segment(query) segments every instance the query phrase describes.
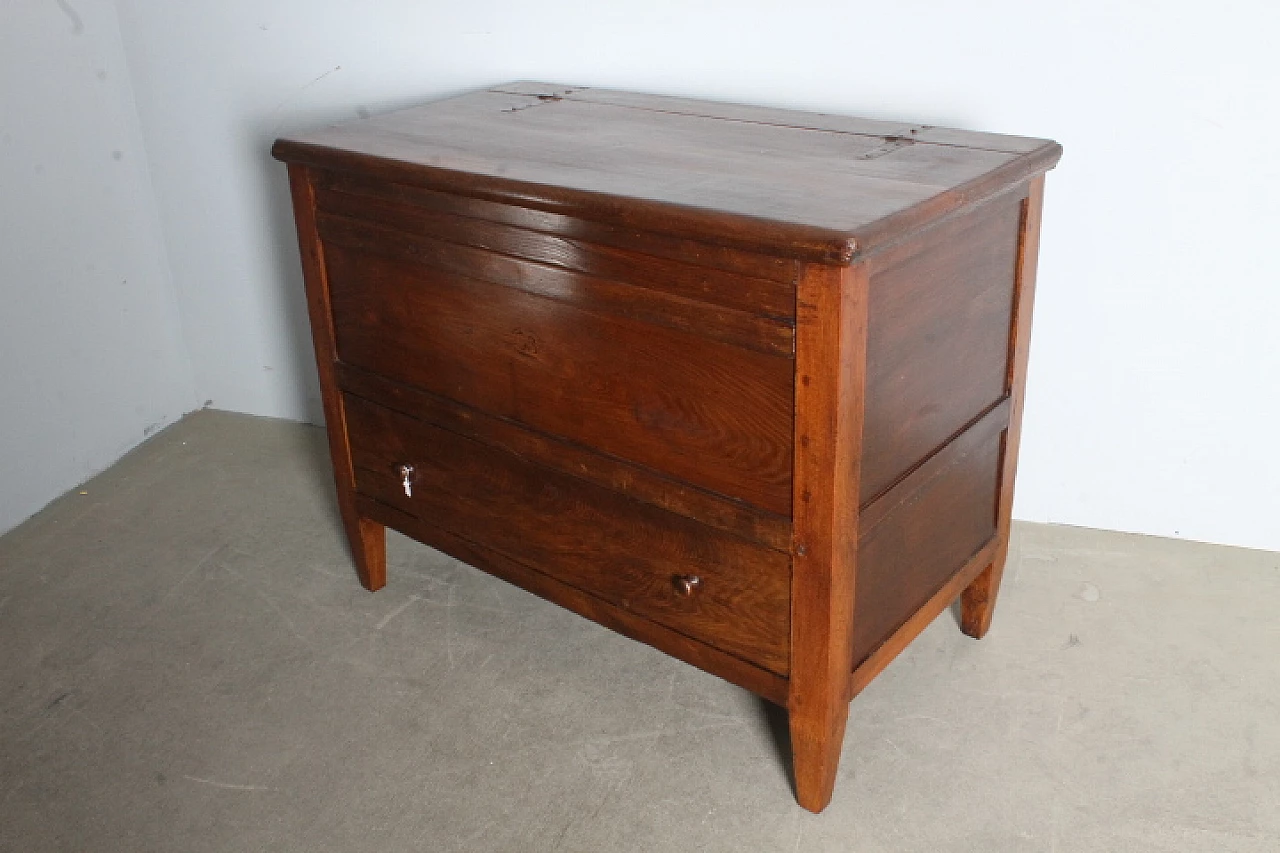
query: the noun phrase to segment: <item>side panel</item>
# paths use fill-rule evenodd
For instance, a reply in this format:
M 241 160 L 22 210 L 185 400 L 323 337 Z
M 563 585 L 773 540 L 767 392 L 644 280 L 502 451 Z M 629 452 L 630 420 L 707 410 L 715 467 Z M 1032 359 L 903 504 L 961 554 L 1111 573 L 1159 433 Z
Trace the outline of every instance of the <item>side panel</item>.
M 853 655 L 855 666 L 865 660 L 923 605 L 937 590 L 996 534 L 997 489 L 1003 430 L 1008 418 L 1008 405 L 999 405 L 865 510 L 860 528 L 858 572 L 853 621 Z
M 989 263 L 988 312 L 959 313 L 950 330 L 940 324 L 942 350 L 965 338 L 975 354 L 957 360 L 959 367 L 938 362 L 922 337 L 916 344 L 924 368 L 903 370 L 901 375 L 933 379 L 938 399 L 887 403 L 882 382 L 873 402 L 882 413 L 896 404 L 916 413 L 916 427 L 909 424 L 890 442 L 883 431 L 874 440 L 882 449 L 897 445 L 899 455 L 881 453 L 878 478 L 864 479 L 862 508 L 855 617 L 855 670 L 850 692 L 856 693 L 963 591 L 962 631 L 980 638 L 988 628 L 1008 544 L 1013 479 L 1016 465 L 1044 176 L 1004 197 L 997 198 L 956 220 L 946 222 L 876 257 L 877 268 L 899 278 L 915 257 L 918 269 L 929 268 L 924 255 L 937 251 L 955 256 L 954 235 L 967 227 L 973 235 L 985 234 L 986 246 L 973 246 L 967 256 L 1001 260 Z M 925 425 L 932 421 L 937 434 L 950 430 L 949 421 L 961 421 L 960 429 L 914 462 L 901 448 L 932 443 Z M 944 271 L 937 279 L 942 302 L 954 301 L 945 293 L 949 283 L 964 287 L 978 267 L 969 265 L 970 274 L 948 278 Z M 966 411 L 976 405 L 980 414 L 963 421 Z M 955 384 L 946 390 L 940 378 L 949 375 Z M 945 428 L 937 416 L 950 411 Z M 1012 269 L 1005 263 L 1012 245 Z M 984 300 L 975 297 L 969 304 L 978 307 Z M 905 464 L 902 474 L 890 473 Z
M 859 502 L 866 506 L 1005 394 L 1015 277 L 1023 192 L 1004 195 L 919 233 L 867 260 L 871 268 L 867 368 L 865 446 Z

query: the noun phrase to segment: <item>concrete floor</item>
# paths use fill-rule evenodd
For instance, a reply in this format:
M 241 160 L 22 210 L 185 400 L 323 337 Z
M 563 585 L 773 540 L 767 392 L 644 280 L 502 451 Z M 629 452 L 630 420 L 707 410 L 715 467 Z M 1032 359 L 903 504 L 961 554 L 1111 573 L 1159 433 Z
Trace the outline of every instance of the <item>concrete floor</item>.
M 0 849 L 18 851 L 829 851 L 1280 851 L 1280 555 L 1079 529 L 1019 524 L 995 628 L 982 643 L 966 639 L 946 613 L 854 703 L 834 803 L 819 817 L 794 805 L 779 743 L 786 721 L 747 693 L 396 535 L 390 541 L 390 585 L 376 596 L 358 588 L 337 524 L 322 433 L 312 427 L 202 411 L 156 437 L 110 470 L 0 539 Z

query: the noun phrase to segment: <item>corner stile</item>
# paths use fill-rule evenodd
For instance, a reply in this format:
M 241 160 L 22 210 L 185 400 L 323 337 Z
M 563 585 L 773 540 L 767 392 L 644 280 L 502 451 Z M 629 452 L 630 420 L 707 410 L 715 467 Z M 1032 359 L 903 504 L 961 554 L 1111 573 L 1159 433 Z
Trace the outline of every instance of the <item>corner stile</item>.
M 832 797 L 848 712 L 848 688 L 852 665 L 852 618 L 856 569 L 858 510 L 867 329 L 868 274 L 864 264 L 849 266 L 808 265 L 802 269 L 797 289 L 792 575 L 792 664 L 788 704 L 797 796 L 801 805 L 814 813 L 824 809 Z

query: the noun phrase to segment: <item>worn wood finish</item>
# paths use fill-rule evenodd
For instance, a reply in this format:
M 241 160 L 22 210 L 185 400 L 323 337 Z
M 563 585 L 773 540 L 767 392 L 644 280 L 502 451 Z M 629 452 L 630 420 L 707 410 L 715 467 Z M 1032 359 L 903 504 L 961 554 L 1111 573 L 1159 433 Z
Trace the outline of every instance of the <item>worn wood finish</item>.
M 860 475 L 867 323 L 867 281 L 864 267 L 838 268 L 814 266 L 805 271 L 798 284 L 794 488 L 791 692 L 788 703 L 797 797 L 802 806 L 817 813 L 826 807 L 832 795 L 848 712 L 847 687 L 851 669 L 851 614 L 854 598 L 858 522 L 857 487 Z
M 465 563 L 494 575 L 619 633 L 639 641 L 744 688 L 778 705 L 785 705 L 788 683 L 785 678 L 737 658 L 559 580 L 420 518 L 364 495 L 357 495 L 354 502 L 361 514 L 402 532 Z
M 375 591 L 386 585 L 385 527 L 359 514 L 354 504 L 354 471 L 342 397 L 337 387 L 335 375 L 336 349 L 334 343 L 333 315 L 323 248 L 316 229 L 315 212 L 315 197 L 311 171 L 302 165 L 290 165 L 288 170 L 315 355 L 319 377 L 330 452 L 336 481 L 339 510 L 360 580 L 365 588 Z
M 815 113 L 731 103 L 716 102 L 587 87 L 566 87 L 543 83 L 524 81 L 495 87 L 490 91 L 545 97 L 555 97 L 691 116 L 713 117 L 733 121 L 897 139 L 907 136 L 923 141 L 1018 154 L 1032 152 L 1044 147 L 1045 140 L 872 119 L 851 116 Z
M 997 548 L 992 561 L 965 590 L 962 599 L 962 630 L 968 635 L 979 639 L 985 636 L 990 627 L 1009 546 L 1012 504 L 1020 438 L 1029 350 L 1045 178 L 1041 176 L 1031 182 L 1029 194 L 1024 202 L 1021 229 L 1014 316 L 1009 340 L 1010 350 L 1007 386 L 1011 401 L 1010 421 L 1002 449 L 998 517 Z
M 775 513 L 788 513 L 790 508 L 792 362 L 658 326 L 605 316 L 518 289 L 328 244 L 326 251 L 338 354 L 343 361 L 640 464 Z
M 785 676 L 788 669 L 790 573 L 787 556 L 720 533 L 676 515 L 628 499 L 606 489 L 529 463 L 517 456 L 348 395 L 344 399 L 358 491 L 486 546 L 628 610 Z M 697 592 L 682 595 L 679 580 L 699 577 Z M 412 468 L 409 490 L 402 488 L 403 465 Z
M 498 417 L 342 363 L 337 365 L 337 382 L 343 390 L 461 435 L 507 451 L 542 466 L 578 478 L 787 554 L 791 546 L 791 517 L 773 514 L 689 485 L 633 463 L 603 454 L 571 442 L 544 435 L 504 418 Z
M 933 127 L 538 83 L 515 83 L 275 143 L 275 155 L 288 161 L 340 507 L 363 583 L 373 588 L 385 581 L 384 524 L 789 708 L 797 799 L 807 809 L 820 811 L 832 796 L 851 699 L 959 595 L 964 631 L 980 637 L 988 628 L 1007 551 L 1045 170 L 1061 156 L 1056 142 Z
M 1045 139 L 1029 151 L 992 151 L 990 136 L 950 132 L 945 143 L 894 135 L 810 129 L 801 121 L 789 125 L 709 118 L 709 107 L 698 115 L 583 101 L 577 89 L 571 95 L 483 92 L 318 131 L 300 140 L 279 140 L 273 150 L 278 157 L 339 172 L 356 172 L 384 180 L 562 214 L 648 234 L 676 234 L 726 248 L 784 255 L 805 260 L 841 263 L 887 239 L 1051 168 L 1061 148 Z M 882 156 L 887 136 L 907 143 Z

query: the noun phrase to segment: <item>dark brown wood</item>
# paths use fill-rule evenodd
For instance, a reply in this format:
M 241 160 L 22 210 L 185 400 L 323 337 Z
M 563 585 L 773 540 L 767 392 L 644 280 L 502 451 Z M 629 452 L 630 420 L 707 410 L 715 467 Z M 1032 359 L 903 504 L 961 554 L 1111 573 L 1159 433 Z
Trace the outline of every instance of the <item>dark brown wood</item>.
M 865 267 L 813 267 L 803 272 L 798 287 L 795 428 L 791 691 L 788 701 L 797 798 L 802 807 L 820 813 L 832 797 L 848 712 L 847 686 L 851 670 L 851 613 L 854 600 L 858 520 L 857 496 L 863 428 L 863 394 L 867 333 L 867 281 Z
M 932 218 L 1023 181 L 1054 165 L 1061 148 L 1048 140 L 1021 154 L 992 150 L 988 134 L 974 148 L 960 143 L 964 132 L 953 132 L 945 144 L 913 140 L 890 156 L 866 158 L 859 156 L 882 146 L 886 137 L 789 125 L 729 120 L 705 108 L 700 115 L 582 101 L 578 89 L 570 97 L 481 92 L 307 134 L 305 139 L 279 140 L 273 150 L 279 158 L 341 172 L 358 172 L 384 180 L 568 215 L 647 233 L 680 234 L 715 245 L 840 264 L 896 234 L 918 227 Z
M 607 316 L 626 318 L 659 325 L 769 354 L 790 357 L 794 351 L 794 324 L 789 318 L 781 319 L 709 304 L 658 289 L 586 275 L 560 267 L 526 260 L 512 254 L 536 253 L 546 243 L 559 238 L 493 224 L 483 224 L 448 216 L 423 217 L 417 222 L 400 220 L 398 228 L 322 213 L 318 218 L 320 234 L 328 243 L 413 263 L 423 263 L 445 272 L 471 276 Z M 460 238 L 469 232 L 495 238 L 484 241 L 502 248 L 489 252 L 437 238 L 434 234 Z M 359 211 L 364 205 L 346 205 L 346 212 Z
M 536 83 L 516 83 L 276 143 L 274 153 L 289 163 L 340 507 L 364 583 L 384 582 L 384 524 L 789 708 L 797 800 L 817 812 L 831 799 L 851 699 L 959 595 L 964 631 L 978 637 L 987 630 L 1007 553 L 1044 174 L 1062 153 L 1055 142 L 909 124 Z
M 621 607 L 785 676 L 789 664 L 790 570 L 787 557 L 597 486 L 530 463 L 521 458 L 349 395 L 344 400 L 352 446 L 357 491 L 431 522 Z M 678 595 L 672 581 L 696 575 L 701 579 L 692 595 Z M 401 465 L 413 469 L 411 494 L 404 493 Z
M 979 639 L 985 636 L 990 627 L 1001 580 L 1009 549 L 1013 494 L 1021 430 L 1029 350 L 1045 178 L 1041 176 L 1031 181 L 1029 194 L 1023 204 L 1014 314 L 1009 341 L 1010 352 L 1007 389 L 1011 399 L 1010 423 L 1002 446 L 999 494 L 997 548 L 992 561 L 965 590 L 962 599 L 962 630 L 968 635 Z
M 574 443 L 548 436 L 512 422 L 346 364 L 337 364 L 337 382 L 343 390 L 472 439 L 500 448 L 537 464 L 573 476 L 721 530 L 789 554 L 791 544 L 791 517 L 777 515 L 687 484 L 628 461 L 605 455 Z
M 333 317 L 323 248 L 315 225 L 315 199 L 310 170 L 300 165 L 290 165 L 288 170 L 314 347 L 340 514 L 360 580 L 365 588 L 373 592 L 386 585 L 385 527 L 359 514 L 354 504 L 354 472 L 342 398 L 336 383 Z
M 649 467 L 690 483 L 781 515 L 790 512 L 792 360 L 758 353 L 662 327 L 604 316 L 520 290 L 329 244 L 326 251 L 338 353 L 341 360 L 537 429 Z
M 560 97 L 576 100 L 693 116 L 709 116 L 734 121 L 898 139 L 907 136 L 916 140 L 1009 153 L 1028 153 L 1043 147 L 1045 140 L 839 115 L 803 112 L 750 105 L 709 101 L 585 87 L 567 87 L 528 81 L 494 87 L 491 91 L 545 97 Z
M 1017 196 L 1006 195 L 903 243 L 891 258 L 868 261 L 871 268 L 865 447 L 860 500 L 866 505 L 893 485 L 910 467 L 945 443 L 963 426 L 1005 394 L 1008 353 L 1007 339 L 1012 307 L 1021 201 Z
M 855 666 L 849 685 L 849 700 L 853 699 L 927 627 L 944 611 L 954 603 L 956 599 L 990 562 L 996 550 L 997 542 L 993 538 L 958 571 L 923 605 L 916 611 L 868 656 Z
M 431 523 L 361 495 L 356 495 L 356 504 L 362 515 L 399 530 L 467 564 L 483 570 L 614 631 L 651 646 L 667 654 L 726 680 L 779 705 L 785 704 L 788 686 L 786 679 L 607 602 L 596 596 L 564 583 L 494 551 L 460 537 Z
M 1006 404 L 998 404 L 924 462 L 882 497 L 863 511 L 859 531 L 858 584 L 853 617 L 853 661 L 861 662 L 916 612 L 970 557 L 995 536 L 999 455 L 1009 410 Z
M 626 229 L 546 211 L 442 192 L 343 173 L 322 173 L 322 195 L 338 213 L 350 202 L 345 196 L 365 197 L 409 204 L 418 211 L 482 220 L 473 231 L 455 235 L 464 244 L 494 249 L 487 236 L 486 223 L 498 223 L 558 239 L 507 238 L 496 245 L 498 250 L 606 278 L 628 281 L 729 307 L 782 318 L 794 316 L 794 285 L 799 265 L 795 260 L 720 247 L 669 235 Z

